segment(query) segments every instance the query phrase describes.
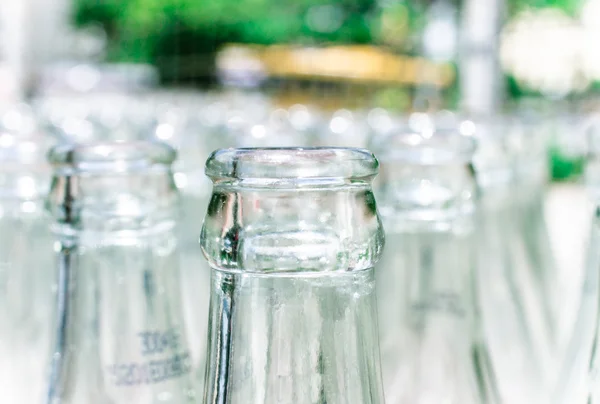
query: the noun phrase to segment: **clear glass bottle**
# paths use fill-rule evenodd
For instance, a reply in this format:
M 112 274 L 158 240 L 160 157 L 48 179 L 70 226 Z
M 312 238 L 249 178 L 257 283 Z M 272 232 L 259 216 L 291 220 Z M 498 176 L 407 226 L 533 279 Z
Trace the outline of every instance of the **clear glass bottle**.
M 478 142 L 478 149 L 473 159 L 480 193 L 480 233 L 478 251 L 478 262 L 485 335 L 490 351 L 503 401 L 513 403 L 547 403 L 550 399 L 549 395 L 557 374 L 559 353 L 556 339 L 555 314 L 552 310 L 551 292 L 546 281 L 552 276 L 553 268 L 541 266 L 552 261 L 539 259 L 537 236 L 528 237 L 531 230 L 522 223 L 527 215 L 527 224 L 544 225 L 542 212 L 536 212 L 535 219 L 529 216 L 532 202 L 538 210 L 543 208 L 543 185 L 538 185 L 538 179 L 531 179 L 523 172 L 527 167 L 519 154 L 519 143 L 525 141 L 515 124 L 508 117 L 496 117 L 462 121 L 461 127 L 474 133 Z M 537 165 L 538 153 L 532 153 L 532 166 Z M 536 175 L 542 171 L 534 167 Z
M 109 404 L 195 403 L 191 380 L 191 359 L 187 344 L 180 298 L 178 242 L 176 233 L 178 198 L 171 171 L 175 153 L 171 147 L 155 142 L 119 142 L 58 146 L 51 151 L 49 158 L 54 168 L 52 187 L 47 204 L 54 217 L 53 229 L 58 241 L 56 249 L 59 274 L 55 344 L 48 400 L 49 404 Z
M 44 209 L 44 201 L 50 185 L 51 169 L 45 162 L 45 155 L 54 140 L 45 136 L 9 133 L 0 128 L 0 359 L 0 396 L 3 402 L 25 404 L 39 404 L 45 393 L 52 326 L 54 293 L 56 280 L 52 266 L 47 265 L 53 258 L 53 238 L 49 228 L 50 220 Z
M 454 132 L 421 134 L 410 132 L 398 132 L 375 140 L 373 146 L 382 164 L 375 188 L 381 214 L 386 227 L 386 250 L 380 263 L 377 281 L 380 312 L 381 348 L 386 404 L 486 404 L 499 402 L 488 352 L 482 333 L 476 284 L 476 184 L 470 164 L 474 149 L 473 139 Z
M 553 404 L 600 404 L 600 356 L 598 350 L 600 339 L 600 320 L 598 322 L 600 290 L 600 145 L 600 133 L 597 122 L 588 129 L 588 153 L 585 171 L 585 181 L 589 196 L 591 208 L 590 216 L 591 220 L 590 233 L 587 246 L 587 252 L 583 274 L 581 295 L 576 320 L 565 356 Z
M 563 313 L 560 299 L 559 276 L 546 222 L 545 208 L 550 172 L 548 152 L 549 142 L 541 124 L 535 120 L 522 116 L 509 118 L 506 126 L 510 129 L 506 135 L 510 142 L 510 148 L 514 156 L 513 161 L 515 194 L 514 201 L 515 205 L 516 221 L 527 252 L 529 265 L 533 269 L 532 273 L 539 288 L 539 294 L 543 325 L 549 341 L 550 347 L 558 356 L 562 343 L 568 335 L 567 327 L 561 327 L 563 317 L 572 313 Z
M 367 122 L 358 112 L 342 109 L 335 112 L 326 124 L 322 125 L 319 136 L 315 140 L 316 144 L 320 146 L 364 147 L 368 142 L 368 136 L 369 132 Z
M 212 280 L 208 358 L 204 404 L 315 404 L 319 403 L 372 404 L 383 403 L 380 370 L 374 276 L 373 268 L 382 250 L 384 237 L 370 183 L 378 170 L 378 162 L 370 152 L 357 149 L 329 148 L 233 149 L 217 151 L 207 160 L 206 173 L 213 181 L 214 187 L 201 238 L 202 249 L 212 268 Z
M 153 137 L 168 144 L 177 150 L 177 159 L 173 165 L 175 183 L 181 196 L 180 237 L 181 279 L 181 290 L 184 303 L 183 308 L 192 358 L 195 383 L 202 385 L 204 379 L 209 298 L 210 286 L 210 272 L 207 263 L 198 247 L 200 231 L 211 193 L 212 183 L 204 174 L 204 164 L 211 152 L 227 142 L 228 137 L 204 124 L 208 117 L 204 115 L 211 111 L 218 118 L 217 111 L 210 107 L 197 120 L 187 111 L 183 111 L 172 105 L 167 107 L 160 116 L 153 133 Z

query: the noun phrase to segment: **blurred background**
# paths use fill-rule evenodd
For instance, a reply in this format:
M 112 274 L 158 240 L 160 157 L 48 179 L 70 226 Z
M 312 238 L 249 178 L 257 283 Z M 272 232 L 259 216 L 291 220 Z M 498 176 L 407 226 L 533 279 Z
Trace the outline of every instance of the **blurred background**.
M 41 132 L 63 140 L 82 142 L 91 140 L 160 139 L 179 150 L 174 177 L 184 196 L 186 239 L 184 268 L 194 268 L 199 257 L 197 239 L 212 186 L 202 173 L 209 152 L 219 147 L 319 145 L 369 147 L 369 139 L 407 128 L 421 132 L 434 127 L 456 129 L 464 117 L 479 117 L 499 123 L 501 141 L 479 154 L 492 169 L 505 165 L 522 177 L 540 174 L 521 160 L 530 160 L 533 166 L 543 166 L 542 186 L 532 191 L 543 199 L 555 258 L 560 269 L 560 305 L 573 314 L 581 296 L 586 241 L 592 221 L 582 177 L 587 156 L 587 136 L 600 128 L 600 0 L 13 0 L 0 2 L 0 132 Z M 207 322 L 199 317 L 189 327 L 201 329 Z M 565 323 L 573 323 L 575 315 L 564 315 Z M 203 350 L 193 353 L 199 359 Z
M 232 108 L 253 117 L 281 108 L 313 114 L 295 114 L 308 125 L 318 117 L 342 127 L 349 111 L 373 111 L 405 117 L 414 112 L 449 111 L 482 115 L 515 114 L 544 124 L 550 144 L 549 151 L 552 178 L 557 181 L 577 179 L 582 170 L 584 133 L 600 101 L 600 54 L 594 47 L 600 39 L 600 0 L 118 0 L 19 0 L 0 3 L 0 101 L 5 111 L 17 103 L 27 102 L 47 125 L 64 132 L 84 137 L 95 131 L 138 131 L 157 126 L 151 122 L 166 105 L 183 104 L 206 123 L 230 118 Z
M 600 39 L 600 0 L 114 0 L 19 0 L 0 3 L 0 103 L 4 112 L 25 101 L 47 125 L 69 135 L 84 137 L 103 131 L 138 132 L 154 128 L 158 109 L 164 115 L 168 105 L 179 104 L 198 116 L 201 126 L 215 126 L 232 119 L 232 108 L 243 115 L 264 117 L 270 111 L 294 107 L 301 125 L 316 124 L 316 118 L 343 127 L 351 111 L 373 111 L 405 117 L 415 112 L 449 111 L 479 115 L 515 114 L 546 126 L 552 180 L 561 181 L 577 179 L 582 172 L 585 131 L 594 117 L 600 97 L 600 54 L 595 47 Z
M 579 122 L 570 115 L 594 111 L 600 91 L 600 56 L 594 47 L 600 37 L 600 0 L 211 0 L 19 0 L 0 4 L 0 99 L 6 103 L 69 94 L 107 93 L 142 94 L 144 98 L 167 90 L 174 98 L 178 92 L 191 97 L 226 92 L 255 93 L 271 105 L 282 107 L 304 104 L 328 113 L 342 108 L 367 110 L 380 107 L 401 114 L 417 111 L 427 112 L 447 109 L 479 114 L 511 113 L 517 111 L 554 119 L 553 131 Z M 553 177 L 561 181 L 578 174 L 581 168 L 573 148 L 560 134 L 554 134 Z

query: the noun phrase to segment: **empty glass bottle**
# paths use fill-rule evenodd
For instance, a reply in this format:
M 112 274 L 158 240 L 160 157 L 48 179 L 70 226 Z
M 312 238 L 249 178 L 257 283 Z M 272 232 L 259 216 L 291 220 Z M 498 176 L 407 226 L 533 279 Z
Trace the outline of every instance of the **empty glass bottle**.
M 600 403 L 600 356 L 598 350 L 600 339 L 600 324 L 598 320 L 600 268 L 600 133 L 598 123 L 594 121 L 588 131 L 588 154 L 585 172 L 586 184 L 592 209 L 590 213 L 591 223 L 579 307 L 577 317 L 565 356 L 560 376 L 552 404 L 595 404 Z
M 315 404 L 319 403 L 372 404 L 383 403 L 381 386 L 373 267 L 380 256 L 384 238 L 371 188 L 371 181 L 378 171 L 378 161 L 368 152 L 356 149 L 318 148 L 284 149 L 233 149 L 217 151 L 207 160 L 206 171 L 215 184 L 201 236 L 202 249 L 212 268 L 212 280 L 208 360 L 204 404 Z
M 547 403 L 550 398 L 548 394 L 558 368 L 558 348 L 556 342 L 555 314 L 552 310 L 551 278 L 556 275 L 550 257 L 539 257 L 550 252 L 541 250 L 542 239 L 539 235 L 545 226 L 543 218 L 543 163 L 539 163 L 540 155 L 532 146 L 527 148 L 532 154 L 530 163 L 525 162 L 526 157 L 518 154 L 519 144 L 526 141 L 509 120 L 497 118 L 462 122 L 461 126 L 472 131 L 477 136 L 478 148 L 473 160 L 481 193 L 480 206 L 480 232 L 478 251 L 479 282 L 485 333 L 503 400 L 510 403 Z
M 521 117 L 511 120 L 507 126 L 511 130 L 505 136 L 509 137 L 513 154 L 514 184 L 516 192 L 514 197 L 516 220 L 519 227 L 519 232 L 523 240 L 534 279 L 539 286 L 539 296 L 544 328 L 549 340 L 550 348 L 557 354 L 561 348 L 561 343 L 565 338 L 566 331 L 561 333 L 561 320 L 563 315 L 558 287 L 559 276 L 549 236 L 549 232 L 545 217 L 545 206 L 550 170 L 548 163 L 548 140 L 543 127 L 536 121 Z
M 191 361 L 186 339 L 180 297 L 176 228 L 178 197 L 170 170 L 176 153 L 169 146 L 150 142 L 124 142 L 58 146 L 48 155 L 55 170 L 48 205 L 54 217 L 53 229 L 57 237 L 57 261 L 60 274 L 57 299 L 58 315 L 55 339 L 55 351 L 47 403 L 67 404 L 111 404 L 190 403 L 195 401 L 190 379 Z
M 183 308 L 193 365 L 194 380 L 201 385 L 204 380 L 206 345 L 210 283 L 210 271 L 198 245 L 201 227 L 211 193 L 212 183 L 204 174 L 204 164 L 211 151 L 216 150 L 215 144 L 220 145 L 227 143 L 227 137 L 206 125 L 203 120 L 197 121 L 179 109 L 173 107 L 167 109 L 160 117 L 154 131 L 154 137 L 167 143 L 177 150 L 177 159 L 173 165 L 175 183 L 181 196 L 180 238 L 181 276 L 181 290 L 184 304 Z M 204 120 L 208 117 L 201 115 Z
M 455 132 L 419 134 L 412 132 L 398 132 L 375 140 L 373 147 L 383 165 L 375 188 L 386 230 L 387 247 L 379 267 L 377 282 L 380 313 L 381 346 L 384 386 L 387 404 L 485 404 L 499 402 L 486 344 L 482 333 L 476 285 L 476 184 L 470 164 L 474 149 L 473 139 Z
M 51 171 L 44 158 L 53 140 L 46 136 L 8 133 L 0 129 L 0 365 L 0 395 L 2 403 L 37 404 L 41 402 L 45 392 L 53 313 L 52 308 L 54 288 L 56 282 L 55 273 L 50 265 L 53 255 L 53 238 L 49 228 L 50 221 L 44 209 L 44 201 L 50 185 Z
M 315 140 L 316 144 L 322 146 L 364 147 L 368 141 L 368 134 L 369 132 L 366 120 L 362 119 L 356 111 L 354 112 L 342 108 L 334 113 L 328 123 L 322 127 L 319 135 Z

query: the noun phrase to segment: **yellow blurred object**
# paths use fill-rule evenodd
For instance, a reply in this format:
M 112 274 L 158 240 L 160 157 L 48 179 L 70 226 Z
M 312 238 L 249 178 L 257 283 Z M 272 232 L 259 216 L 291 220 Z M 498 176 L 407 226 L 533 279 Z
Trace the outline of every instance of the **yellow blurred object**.
M 245 59 L 250 58 L 260 62 L 268 76 L 291 78 L 297 79 L 301 78 L 318 80 L 323 79 L 332 80 L 414 85 L 427 84 L 442 88 L 450 86 L 454 82 L 456 74 L 453 65 L 446 63 L 437 63 L 421 58 L 398 55 L 377 47 L 357 45 L 321 47 L 297 47 L 285 45 L 262 46 L 256 45 L 242 45 L 232 44 L 225 47 L 221 53 L 229 58 L 235 54 L 243 54 Z M 229 60 L 228 66 L 236 65 Z

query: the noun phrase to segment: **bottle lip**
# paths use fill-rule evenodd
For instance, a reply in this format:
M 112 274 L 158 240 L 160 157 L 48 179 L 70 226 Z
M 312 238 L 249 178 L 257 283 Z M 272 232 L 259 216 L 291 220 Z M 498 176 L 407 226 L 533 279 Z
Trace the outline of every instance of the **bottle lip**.
M 298 185 L 354 180 L 368 180 L 378 174 L 379 161 L 369 150 L 354 148 L 330 147 L 280 147 L 278 148 L 232 148 L 215 150 L 207 160 L 205 168 L 206 175 L 216 183 L 239 180 L 248 181 L 254 185 L 263 184 L 276 187 L 278 183 L 298 182 Z
M 49 152 L 47 156 L 49 162 L 53 167 L 56 173 L 63 174 L 94 174 L 117 173 L 141 171 L 157 168 L 169 168 L 176 158 L 177 154 L 173 148 L 165 143 L 151 140 L 149 141 L 129 141 L 97 142 L 86 144 L 63 144 L 53 147 Z
M 477 143 L 475 138 L 453 130 L 438 130 L 427 135 L 412 131 L 403 131 L 391 133 L 378 139 L 373 143 L 373 147 L 382 163 L 391 162 L 428 166 L 435 166 L 453 164 L 467 164 L 471 162 L 475 153 Z

